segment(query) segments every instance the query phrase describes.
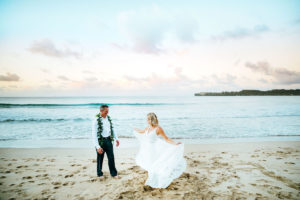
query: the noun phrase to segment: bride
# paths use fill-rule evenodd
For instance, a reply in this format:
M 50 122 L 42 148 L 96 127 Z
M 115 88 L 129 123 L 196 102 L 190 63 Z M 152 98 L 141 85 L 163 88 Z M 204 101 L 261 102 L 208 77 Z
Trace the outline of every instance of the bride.
M 186 162 L 183 156 L 184 150 L 184 145 L 180 142 L 177 143 L 171 139 L 167 137 L 162 128 L 159 126 L 157 117 L 154 112 L 147 115 L 147 119 L 149 126 L 143 130 L 135 128 L 133 132 L 135 136 L 136 136 L 140 143 L 140 148 L 137 154 L 136 159 L 136 164 L 148 171 L 148 178 L 145 184 L 150 186 L 153 188 L 165 188 L 169 186 L 173 179 L 177 178 L 183 173 L 186 168 Z

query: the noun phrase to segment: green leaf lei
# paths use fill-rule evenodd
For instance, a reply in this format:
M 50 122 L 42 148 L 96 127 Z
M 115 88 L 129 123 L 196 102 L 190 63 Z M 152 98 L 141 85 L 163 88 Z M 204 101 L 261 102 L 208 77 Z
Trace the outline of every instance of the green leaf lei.
M 97 117 L 98 125 L 97 135 L 99 144 L 102 147 L 104 141 L 103 138 L 102 134 L 101 134 L 103 130 L 103 124 L 101 120 L 101 118 L 103 118 L 100 114 L 99 112 L 96 116 Z M 111 133 L 110 138 L 113 142 L 114 140 L 114 135 L 112 121 L 109 115 L 107 115 L 108 119 L 108 120 L 110 123 L 110 131 Z

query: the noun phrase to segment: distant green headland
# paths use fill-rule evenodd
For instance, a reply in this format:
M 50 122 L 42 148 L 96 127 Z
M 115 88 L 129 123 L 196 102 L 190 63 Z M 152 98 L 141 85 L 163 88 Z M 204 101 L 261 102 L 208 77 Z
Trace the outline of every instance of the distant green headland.
M 203 92 L 195 93 L 195 96 L 285 96 L 296 95 L 300 95 L 300 89 L 292 89 L 288 90 L 282 89 L 276 89 L 272 90 L 265 91 L 255 90 L 246 90 L 236 91 L 238 92 L 233 91 L 213 92 Z

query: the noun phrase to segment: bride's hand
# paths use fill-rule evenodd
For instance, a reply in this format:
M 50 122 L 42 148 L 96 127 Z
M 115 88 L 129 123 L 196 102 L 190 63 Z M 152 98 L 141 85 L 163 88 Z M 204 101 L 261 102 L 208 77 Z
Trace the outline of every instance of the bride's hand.
M 139 130 L 140 129 L 134 128 L 133 129 L 138 132 Z

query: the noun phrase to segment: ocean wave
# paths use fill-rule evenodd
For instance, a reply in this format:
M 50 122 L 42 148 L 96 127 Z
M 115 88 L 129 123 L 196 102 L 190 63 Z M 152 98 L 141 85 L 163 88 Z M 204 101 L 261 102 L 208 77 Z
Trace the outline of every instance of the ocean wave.
M 296 136 L 300 136 L 300 134 L 293 134 L 289 135 L 281 134 L 275 134 L 273 135 L 267 135 L 270 136 L 274 136 L 283 137 Z
M 163 103 L 109 103 L 94 103 L 76 104 L 14 104 L 4 103 L 0 103 L 0 108 L 20 107 L 58 107 L 71 106 L 69 107 L 76 106 L 100 106 L 104 104 L 111 106 L 144 106 L 169 105 L 175 105 L 177 104 Z
M 178 137 L 174 136 L 173 138 L 172 136 L 169 138 L 173 139 L 186 140 L 205 139 L 203 140 L 210 139 L 236 139 L 251 138 L 255 138 L 259 139 L 259 138 L 278 137 L 298 137 L 300 136 L 299 134 L 287 135 L 283 135 L 279 134 L 277 135 L 272 135 L 254 136 L 240 136 L 236 137 L 232 136 L 224 136 L 220 137 L 210 136 L 204 136 Z M 64 137 L 46 138 L 33 139 L 31 138 L 19 138 L 21 137 L 15 138 L 0 138 L 0 142 L 2 141 L 6 141 L 25 140 L 35 141 L 40 140 L 89 140 L 92 138 L 88 137 L 80 137 L 76 136 L 74 137 Z M 120 136 L 117 138 L 122 139 L 135 139 L 135 137 L 133 136 Z
M 91 119 L 87 118 L 80 118 L 66 119 L 62 118 L 54 119 L 47 118 L 43 119 L 38 119 L 30 118 L 28 119 L 8 119 L 0 120 L 0 123 L 6 123 L 23 122 L 49 122 L 66 121 L 72 121 L 70 120 L 77 121 L 86 121 Z

